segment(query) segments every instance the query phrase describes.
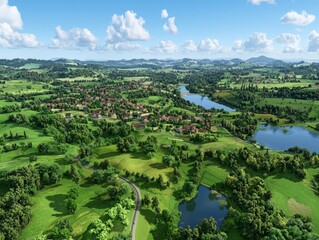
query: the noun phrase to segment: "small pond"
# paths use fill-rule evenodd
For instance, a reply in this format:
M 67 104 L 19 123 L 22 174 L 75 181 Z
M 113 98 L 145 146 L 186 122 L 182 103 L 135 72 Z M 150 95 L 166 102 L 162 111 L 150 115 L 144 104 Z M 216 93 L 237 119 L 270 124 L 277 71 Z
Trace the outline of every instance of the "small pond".
M 226 111 L 230 112 L 234 112 L 236 110 L 221 104 L 220 104 L 211 100 L 206 96 L 203 96 L 199 94 L 190 93 L 186 88 L 185 86 L 180 86 L 180 91 L 183 96 L 184 99 L 189 101 L 190 102 L 203 107 L 208 110 L 214 108 L 219 110 L 223 109 Z
M 181 218 L 179 224 L 180 227 L 185 227 L 188 225 L 193 228 L 197 225 L 201 224 L 202 220 L 205 218 L 213 217 L 217 223 L 217 227 L 218 229 L 221 225 L 228 212 L 228 210 L 224 204 L 227 200 L 225 196 L 221 195 L 212 194 L 211 190 L 206 187 L 201 185 L 198 189 L 197 197 L 189 201 L 184 201 L 179 205 L 179 209 L 182 213 Z
M 299 126 L 294 126 L 282 127 L 270 125 L 260 125 L 260 127 L 252 138 L 252 139 L 256 140 L 259 144 L 263 145 L 273 150 L 287 150 L 288 148 L 296 146 L 307 149 L 311 152 L 319 152 L 319 132 L 314 132 Z

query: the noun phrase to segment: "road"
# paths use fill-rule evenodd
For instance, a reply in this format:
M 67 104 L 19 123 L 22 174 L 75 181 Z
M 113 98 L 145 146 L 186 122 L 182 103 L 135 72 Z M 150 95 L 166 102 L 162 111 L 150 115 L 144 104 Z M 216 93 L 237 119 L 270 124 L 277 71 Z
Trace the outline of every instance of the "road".
M 130 186 L 133 190 L 135 192 L 136 198 L 136 202 L 134 211 L 131 226 L 131 239 L 134 240 L 135 240 L 135 235 L 138 218 L 139 213 L 141 205 L 141 194 L 139 189 L 131 182 L 127 179 L 123 177 L 120 176 L 119 178 L 123 181 L 130 185 Z
M 135 240 L 135 235 L 138 218 L 139 213 L 141 205 L 141 195 L 140 191 L 136 185 L 135 185 L 127 179 L 121 176 L 118 177 L 124 182 L 128 184 L 133 190 L 136 196 L 135 207 L 133 215 L 130 229 L 131 239 L 134 240 Z M 79 159 L 80 158 L 77 158 L 78 162 L 84 167 L 93 171 L 96 171 L 97 169 L 88 165 L 83 164 Z

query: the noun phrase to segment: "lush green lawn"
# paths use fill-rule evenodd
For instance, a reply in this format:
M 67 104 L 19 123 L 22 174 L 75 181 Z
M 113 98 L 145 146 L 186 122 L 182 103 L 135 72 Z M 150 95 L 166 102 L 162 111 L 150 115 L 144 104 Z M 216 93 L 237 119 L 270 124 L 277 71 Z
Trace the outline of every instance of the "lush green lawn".
M 216 163 L 207 163 L 205 167 L 204 166 L 204 170 L 201 181 L 202 184 L 209 187 L 213 185 L 214 184 L 220 184 L 224 182 L 229 173 L 227 169 L 227 168 L 224 167 Z
M 313 80 L 301 79 L 300 78 L 300 82 L 290 82 L 280 83 L 276 80 L 272 80 L 274 81 L 271 83 L 258 83 L 258 88 L 262 88 L 264 87 L 269 88 L 273 88 L 278 87 L 276 88 L 285 87 L 308 87 L 310 83 L 313 87 L 318 81 Z M 241 83 L 237 83 L 231 82 L 230 85 L 231 88 L 240 88 L 242 84 Z M 251 75 L 251 77 L 255 77 L 259 78 L 261 76 L 258 74 L 253 74 L 255 75 Z
M 68 219 L 73 227 L 73 234 L 76 239 L 90 239 L 89 235 L 85 233 L 88 227 L 93 220 L 100 218 L 103 213 L 108 209 L 114 206 L 115 202 L 110 200 L 106 192 L 106 188 L 100 185 L 87 183 L 87 178 L 93 171 L 80 167 L 80 172 L 82 176 L 82 180 L 79 184 L 75 184 L 73 181 L 66 179 L 61 180 L 60 183 L 55 186 L 41 190 L 36 196 L 32 197 L 32 221 L 22 232 L 21 239 L 33 239 L 38 236 L 45 233 L 49 230 L 59 221 L 63 219 Z M 68 214 L 66 207 L 66 194 L 71 188 L 79 185 L 79 196 L 76 200 L 78 207 L 75 214 Z M 132 218 L 133 209 L 129 213 L 128 218 L 130 222 Z M 129 226 L 124 232 L 125 234 L 129 234 Z
M 7 93 L 16 94 L 36 93 L 41 92 L 45 92 L 48 90 L 44 88 L 43 87 L 48 84 L 44 83 L 38 82 L 30 82 L 26 80 L 9 80 L 11 81 L 6 81 L 6 83 L 5 84 L 0 86 L 0 91 Z
M 273 195 L 273 201 L 279 209 L 283 210 L 288 216 L 292 216 L 293 214 L 298 213 L 302 215 L 310 216 L 314 225 L 316 232 L 319 232 L 319 208 L 317 207 L 319 202 L 319 198 L 311 189 L 310 182 L 314 174 L 318 174 L 319 170 L 317 169 L 307 169 L 307 177 L 304 181 L 299 181 L 294 177 L 286 175 L 280 176 L 270 176 L 266 178 L 266 182 L 267 186 Z
M 25 69 L 29 70 L 34 69 L 38 69 L 40 65 L 41 64 L 32 63 L 28 63 L 23 66 L 19 68 L 21 69 Z
M 47 142 L 51 144 L 55 144 L 53 137 L 49 136 L 45 136 L 41 130 L 32 128 L 26 125 L 20 125 L 7 121 L 10 114 L 16 114 L 14 113 L 8 113 L 6 114 L 0 114 L 0 133 L 1 135 L 5 133 L 9 135 L 11 131 L 14 137 L 18 133 L 21 138 L 11 140 L 7 139 L 6 143 L 10 145 L 14 143 L 18 145 L 22 142 L 27 143 L 31 142 L 33 146 L 30 148 L 26 147 L 11 151 L 7 152 L 2 152 L 0 155 L 0 170 L 4 170 L 9 171 L 29 164 L 29 156 L 34 155 L 38 156 L 37 162 L 46 164 L 50 164 L 57 163 L 62 164 L 62 168 L 65 164 L 63 160 L 65 154 L 56 154 L 40 155 L 37 150 L 37 145 L 40 143 Z M 69 145 L 67 153 L 77 154 L 78 147 L 73 145 Z M 22 109 L 21 113 L 25 114 L 26 116 L 30 116 L 36 114 L 36 111 Z M 21 137 L 25 134 L 23 133 L 26 132 L 28 138 Z

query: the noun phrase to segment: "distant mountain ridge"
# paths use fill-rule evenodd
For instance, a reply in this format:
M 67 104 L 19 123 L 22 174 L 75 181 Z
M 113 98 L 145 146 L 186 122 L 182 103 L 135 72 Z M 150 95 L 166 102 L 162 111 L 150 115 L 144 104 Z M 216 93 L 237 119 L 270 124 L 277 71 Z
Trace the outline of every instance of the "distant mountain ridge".
M 238 58 L 228 59 L 193 59 L 189 58 L 175 59 L 131 59 L 97 61 L 93 60 L 80 60 L 59 58 L 50 60 L 26 59 L 14 59 L 10 60 L 6 59 L 0 59 L 0 65 L 5 66 L 20 67 L 28 63 L 36 63 L 41 65 L 48 64 L 94 64 L 100 65 L 111 68 L 148 68 L 152 69 L 169 68 L 181 69 L 186 68 L 191 68 L 196 69 L 205 67 L 210 68 L 219 68 L 219 69 L 231 67 L 238 67 L 261 66 L 284 66 L 293 63 L 290 63 L 280 60 L 263 56 L 258 56 L 260 57 L 255 57 L 244 60 Z
M 277 65 L 281 64 L 284 65 L 285 63 L 284 61 L 276 59 L 271 58 L 264 56 L 260 56 L 258 57 L 250 58 L 245 61 L 245 62 L 259 65 Z

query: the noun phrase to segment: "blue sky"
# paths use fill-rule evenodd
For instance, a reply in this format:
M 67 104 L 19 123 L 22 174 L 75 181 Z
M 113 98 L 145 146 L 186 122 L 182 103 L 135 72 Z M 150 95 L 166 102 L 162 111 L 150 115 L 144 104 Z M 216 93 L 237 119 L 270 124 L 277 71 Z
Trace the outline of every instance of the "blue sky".
M 319 7 L 318 0 L 182 0 L 85 0 L 56 0 L 52 1 L 34 0 L 0 0 L 0 58 L 36 58 L 49 59 L 58 57 L 97 60 L 143 58 L 207 58 L 214 59 L 239 57 L 244 59 L 254 56 L 264 55 L 283 59 L 314 60 L 319 60 Z

